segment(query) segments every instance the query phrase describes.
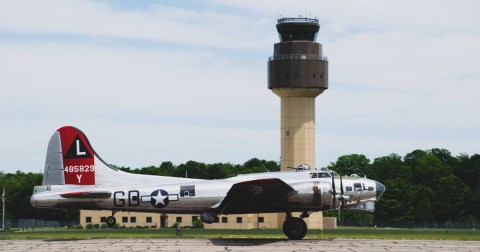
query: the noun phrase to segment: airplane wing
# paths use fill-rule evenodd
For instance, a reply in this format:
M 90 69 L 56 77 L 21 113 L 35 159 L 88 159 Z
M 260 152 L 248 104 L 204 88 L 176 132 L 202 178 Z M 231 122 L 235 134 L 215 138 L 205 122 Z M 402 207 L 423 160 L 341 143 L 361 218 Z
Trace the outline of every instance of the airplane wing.
M 280 179 L 273 179 L 264 179 L 252 180 L 238 183 L 233 185 L 221 203 L 215 209 L 218 214 L 236 214 L 262 212 L 278 212 L 282 207 L 287 205 L 287 197 L 295 192 L 293 188 Z

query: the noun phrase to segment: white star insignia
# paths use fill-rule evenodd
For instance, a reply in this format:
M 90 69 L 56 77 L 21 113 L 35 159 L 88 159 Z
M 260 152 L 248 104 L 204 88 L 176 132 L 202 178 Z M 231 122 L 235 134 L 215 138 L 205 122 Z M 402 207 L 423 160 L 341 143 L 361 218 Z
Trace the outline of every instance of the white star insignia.
M 155 206 L 159 206 L 157 205 L 160 204 L 164 206 L 165 206 L 165 200 L 168 196 L 167 195 L 163 196 L 162 196 L 160 192 L 157 193 L 159 194 L 155 196 L 151 196 L 155 201 Z

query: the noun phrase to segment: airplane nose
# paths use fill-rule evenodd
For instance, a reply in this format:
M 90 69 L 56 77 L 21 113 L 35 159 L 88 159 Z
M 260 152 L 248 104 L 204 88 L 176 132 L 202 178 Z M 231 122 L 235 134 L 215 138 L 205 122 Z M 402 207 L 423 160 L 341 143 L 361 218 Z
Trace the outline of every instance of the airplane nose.
M 384 185 L 378 182 L 376 182 L 376 201 L 379 201 L 385 191 L 385 189 L 386 189 Z
M 33 207 L 35 207 L 36 203 L 35 205 L 36 201 L 34 197 L 36 195 L 32 195 L 30 199 L 30 202 Z

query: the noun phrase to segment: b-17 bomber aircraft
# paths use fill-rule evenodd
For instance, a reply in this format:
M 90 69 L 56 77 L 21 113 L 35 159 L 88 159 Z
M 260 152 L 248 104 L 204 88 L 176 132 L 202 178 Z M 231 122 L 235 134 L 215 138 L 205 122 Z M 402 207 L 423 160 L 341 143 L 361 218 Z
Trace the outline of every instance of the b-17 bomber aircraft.
M 110 227 L 116 223 L 114 214 L 119 211 L 127 211 L 188 214 L 200 214 L 204 223 L 212 223 L 217 215 L 230 214 L 269 213 L 283 212 L 287 214 L 283 226 L 283 232 L 290 239 L 301 239 L 307 234 L 307 226 L 304 220 L 313 212 L 340 209 L 352 209 L 366 211 L 373 211 L 376 203 L 385 191 L 385 186 L 378 182 L 357 176 L 341 177 L 332 171 L 316 170 L 310 169 L 308 165 L 300 165 L 297 169 L 290 171 L 270 172 L 240 175 L 226 179 L 212 180 L 133 174 L 116 169 L 109 165 L 95 152 L 85 134 L 75 127 L 66 126 L 57 130 L 51 138 L 48 146 L 42 186 L 35 186 L 31 201 L 32 206 L 42 208 L 68 208 L 92 210 L 112 210 L 112 216 L 107 217 L 107 223 Z M 301 212 L 300 217 L 293 217 L 291 212 Z

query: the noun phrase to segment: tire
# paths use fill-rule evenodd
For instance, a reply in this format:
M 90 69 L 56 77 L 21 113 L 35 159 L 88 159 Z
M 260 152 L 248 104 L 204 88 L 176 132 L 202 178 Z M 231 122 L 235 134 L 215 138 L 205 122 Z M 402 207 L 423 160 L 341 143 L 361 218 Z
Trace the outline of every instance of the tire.
M 304 220 L 300 218 L 295 217 L 293 218 L 287 218 L 284 223 L 283 226 L 283 231 L 284 233 L 289 239 L 294 240 L 301 240 L 306 235 L 307 231 L 308 231 L 307 226 Z
M 106 223 L 109 227 L 113 227 L 116 223 L 116 221 L 115 217 L 111 216 L 109 216 L 108 218 L 107 216 Z

